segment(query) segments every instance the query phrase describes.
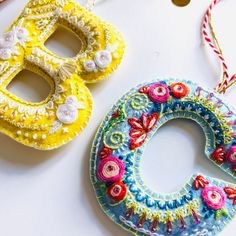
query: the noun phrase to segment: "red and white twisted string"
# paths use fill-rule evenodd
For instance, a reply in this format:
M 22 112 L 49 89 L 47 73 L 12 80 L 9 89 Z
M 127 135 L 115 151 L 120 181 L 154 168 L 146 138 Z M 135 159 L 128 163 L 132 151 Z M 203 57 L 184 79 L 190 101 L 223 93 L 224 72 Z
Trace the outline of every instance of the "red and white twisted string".
M 214 6 L 220 2 L 222 0 L 213 0 L 211 3 L 204 16 L 202 27 L 202 34 L 204 39 L 212 49 L 219 59 L 223 70 L 221 83 L 219 83 L 215 89 L 217 92 L 221 93 L 225 93 L 227 89 L 228 88 L 233 84 L 236 82 L 236 74 L 232 76 L 229 76 L 228 67 L 224 57 L 214 33 L 213 28 L 211 24 L 211 19 L 212 13 Z

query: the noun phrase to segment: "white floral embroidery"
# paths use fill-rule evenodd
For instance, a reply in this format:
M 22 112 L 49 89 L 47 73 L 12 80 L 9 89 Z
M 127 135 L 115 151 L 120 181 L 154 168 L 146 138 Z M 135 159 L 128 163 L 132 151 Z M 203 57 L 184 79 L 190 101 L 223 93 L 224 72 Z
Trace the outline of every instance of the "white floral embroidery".
M 14 28 L 10 31 L 4 34 L 3 35 L 0 39 L 0 59 L 4 60 L 8 60 L 12 55 L 19 55 L 19 50 L 17 46 L 15 45 L 18 43 L 22 46 L 24 46 L 26 42 L 30 42 L 29 33 L 27 29 L 18 27 L 12 27 Z
M 9 59 L 10 58 L 12 53 L 10 49 L 4 48 L 0 48 L 0 59 L 5 60 Z
M 24 28 L 18 27 L 13 27 L 13 29 L 12 30 L 8 32 L 3 34 L 3 35 L 0 39 L 0 59 L 5 60 L 9 59 L 12 55 L 19 55 L 19 48 L 17 47 L 17 43 L 18 43 L 22 46 L 24 46 L 26 42 L 29 42 L 30 40 L 28 31 Z
M 87 72 L 97 72 L 98 70 L 102 70 L 106 68 L 111 64 L 112 60 L 112 52 L 113 52 L 117 49 L 118 45 L 119 44 L 114 44 L 116 45 L 108 45 L 105 50 L 98 51 L 95 55 L 94 60 L 88 60 L 84 61 L 84 67 Z
M 71 95 L 72 96 L 68 96 L 66 99 L 65 103 L 73 106 L 78 109 L 83 109 L 85 108 L 83 103 L 82 102 L 78 102 L 77 98 L 75 96 Z
M 78 116 L 78 112 L 75 106 L 68 104 L 64 104 L 59 106 L 56 113 L 57 117 L 62 123 L 66 124 L 70 124 L 76 121 L 76 120 Z
M 56 121 L 52 123 L 52 127 L 49 131 L 49 134 L 52 134 L 56 132 L 62 127 L 62 123 L 60 121 Z
M 109 66 L 112 61 L 112 56 L 110 52 L 105 50 L 104 50 L 97 52 L 94 59 L 95 64 L 101 69 L 105 69 L 108 65 Z
M 84 61 L 84 67 L 87 72 L 97 72 L 97 68 L 95 62 L 92 60 L 88 60 Z
M 82 102 L 78 102 L 77 98 L 75 96 L 71 95 L 66 98 L 65 103 L 61 105 L 57 108 L 56 115 L 58 119 L 59 120 L 52 123 L 52 127 L 49 132 L 50 134 L 54 133 L 59 130 L 62 126 L 62 124 L 71 124 L 77 120 L 78 116 L 78 109 L 83 109 L 85 108 L 83 103 Z M 68 130 L 67 128 L 63 128 L 63 132 L 65 133 L 69 131 Z
M 30 41 L 29 34 L 28 30 L 27 30 L 24 28 L 18 28 L 18 27 L 14 29 L 15 31 L 16 36 L 20 45 L 23 46 L 24 46 L 25 43 Z

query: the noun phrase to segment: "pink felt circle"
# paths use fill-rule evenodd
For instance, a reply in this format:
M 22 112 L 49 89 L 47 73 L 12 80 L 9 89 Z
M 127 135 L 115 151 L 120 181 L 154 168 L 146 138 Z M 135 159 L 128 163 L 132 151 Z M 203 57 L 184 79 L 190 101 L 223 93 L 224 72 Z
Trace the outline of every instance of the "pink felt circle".
M 213 186 L 208 186 L 210 187 L 205 187 L 202 192 L 202 197 L 204 202 L 209 208 L 214 210 L 218 210 L 224 207 L 225 203 L 225 196 L 222 190 L 218 188 Z
M 154 102 L 165 103 L 169 99 L 170 95 L 169 89 L 165 84 L 157 83 L 159 84 L 155 84 L 150 87 L 149 91 L 149 95 L 150 99 Z
M 101 161 L 98 168 L 98 176 L 101 181 L 106 182 L 113 182 L 120 181 L 122 178 L 124 174 L 125 167 L 122 161 L 118 159 L 119 158 L 113 156 L 109 156 Z

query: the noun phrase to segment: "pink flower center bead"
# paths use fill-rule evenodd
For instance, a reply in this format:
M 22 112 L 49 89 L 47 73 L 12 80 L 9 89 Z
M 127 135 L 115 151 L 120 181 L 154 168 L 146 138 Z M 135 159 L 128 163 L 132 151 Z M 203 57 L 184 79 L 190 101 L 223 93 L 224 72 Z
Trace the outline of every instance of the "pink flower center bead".
M 122 189 L 121 188 L 119 185 L 116 185 L 112 190 L 111 192 L 112 196 L 118 196 L 120 194 Z
M 183 87 L 179 85 L 177 85 L 173 88 L 179 92 L 183 92 Z

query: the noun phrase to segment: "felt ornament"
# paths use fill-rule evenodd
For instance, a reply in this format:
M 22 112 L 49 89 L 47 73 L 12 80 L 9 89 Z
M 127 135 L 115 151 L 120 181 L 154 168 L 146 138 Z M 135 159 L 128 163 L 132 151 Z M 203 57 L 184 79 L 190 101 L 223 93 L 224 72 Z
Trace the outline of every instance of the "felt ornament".
M 71 140 L 85 128 L 91 115 L 92 107 L 92 97 L 85 83 L 96 82 L 108 77 L 117 67 L 120 63 L 124 50 L 124 43 L 121 34 L 112 26 L 102 20 L 71 0 L 31 0 L 26 6 L 19 16 L 5 33 L 0 38 L 0 131 L 19 142 L 25 145 L 39 149 L 45 150 L 57 148 Z M 51 91 L 48 97 L 44 101 L 37 103 L 27 102 L 9 92 L 6 88 L 18 73 L 24 69 L 27 69 L 39 75 L 48 81 L 51 87 Z M 72 31 L 78 36 L 82 44 L 81 49 L 75 57 L 71 58 L 63 58 L 56 55 L 47 49 L 44 45 L 45 41 L 52 35 L 59 26 L 63 26 Z
M 204 38 L 219 58 L 223 69 L 222 80 L 215 90 L 205 88 L 200 85 L 187 80 L 171 79 L 164 80 L 160 79 L 142 84 L 135 87 L 125 94 L 118 100 L 105 117 L 98 130 L 93 143 L 90 158 L 90 175 L 97 199 L 103 210 L 111 220 L 126 230 L 136 235 L 150 235 L 154 236 L 175 235 L 183 236 L 216 235 L 232 220 L 236 212 L 236 185 L 219 179 L 209 177 L 204 174 L 192 174 L 187 182 L 176 192 L 167 194 L 157 193 L 147 186 L 140 172 L 140 165 L 145 148 L 161 126 L 174 119 L 189 119 L 196 122 L 203 131 L 205 135 L 206 144 L 204 149 L 206 158 L 216 167 L 236 179 L 236 111 L 224 101 L 222 94 L 232 85 L 236 82 L 236 75 L 230 77 L 226 63 L 210 22 L 212 8 L 221 0 L 213 0 L 204 17 L 202 32 Z M 103 168 L 106 162 L 111 163 L 111 155 L 114 164 L 109 168 Z M 102 169 L 107 176 L 112 178 L 103 178 Z M 210 38 L 209 29 L 213 32 Z M 159 155 L 157 150 L 155 155 Z

